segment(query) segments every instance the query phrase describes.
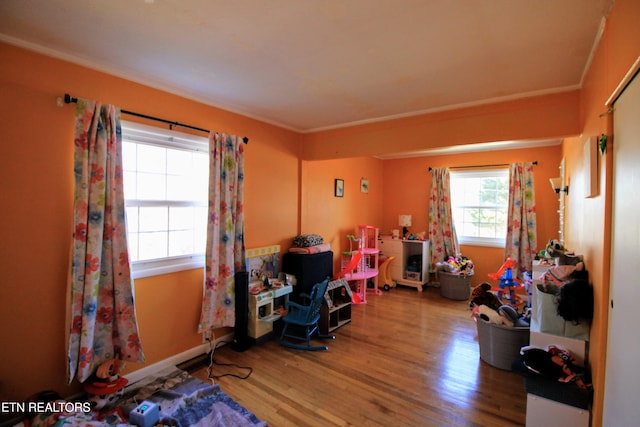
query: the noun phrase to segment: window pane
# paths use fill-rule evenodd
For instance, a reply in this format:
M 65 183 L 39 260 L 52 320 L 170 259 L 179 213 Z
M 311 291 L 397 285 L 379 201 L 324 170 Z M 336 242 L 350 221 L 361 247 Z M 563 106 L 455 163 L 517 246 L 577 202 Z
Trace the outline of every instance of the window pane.
M 167 174 L 179 175 L 192 170 L 193 166 L 193 153 L 182 150 L 170 149 L 167 152 Z
M 207 230 L 207 224 L 208 206 L 195 207 L 195 221 L 194 221 L 196 233 L 195 234 L 195 243 L 196 253 L 200 253 L 204 254 L 206 248 Z
M 169 207 L 169 230 L 184 230 L 193 229 L 194 225 L 194 207 Z
M 145 260 L 161 258 L 168 256 L 167 245 L 167 232 L 153 232 L 149 233 L 139 233 L 139 255 L 138 260 Z
M 168 207 L 139 207 L 139 226 L 141 232 L 148 232 L 168 230 Z
M 451 172 L 451 191 L 452 209 L 456 230 L 458 237 L 467 242 L 473 242 L 473 238 L 490 239 L 503 239 L 506 234 L 506 212 L 508 205 L 508 170 L 483 170 L 477 171 Z
M 138 173 L 137 178 L 137 190 L 138 195 L 137 198 L 141 200 L 166 200 L 166 175 L 143 173 Z
M 137 161 L 137 144 L 129 142 L 123 141 L 122 147 L 122 151 L 123 171 L 137 171 L 136 165 Z
M 150 145 L 138 144 L 137 149 L 138 158 L 137 165 L 137 172 L 148 172 L 162 174 L 166 174 L 166 149 L 164 148 Z
M 134 233 L 138 231 L 139 218 L 138 217 L 138 207 L 126 207 L 125 210 L 127 230 L 128 233 Z
M 207 138 L 123 121 L 123 156 L 124 180 L 129 248 L 135 277 L 137 271 L 143 272 L 144 276 L 189 268 L 197 268 L 203 266 L 207 228 L 208 182 L 209 155 Z
M 193 178 L 190 176 L 183 176 L 167 175 L 167 200 L 184 201 L 195 200 L 193 192 Z
M 139 260 L 139 255 L 138 251 L 139 247 L 138 240 L 139 242 L 139 233 L 128 233 L 127 236 L 129 255 L 132 263 Z
M 123 178 L 123 186 L 125 199 L 134 199 L 138 198 L 136 189 L 137 187 L 137 175 L 135 171 L 124 171 Z
M 176 256 L 190 254 L 194 253 L 194 237 L 193 230 L 187 230 L 183 231 L 169 231 L 169 256 Z

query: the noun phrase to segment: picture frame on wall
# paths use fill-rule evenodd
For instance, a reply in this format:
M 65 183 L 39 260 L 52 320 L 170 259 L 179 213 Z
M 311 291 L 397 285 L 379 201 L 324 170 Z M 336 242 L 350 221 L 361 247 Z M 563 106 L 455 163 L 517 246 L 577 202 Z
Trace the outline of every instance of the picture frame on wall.
M 360 184 L 360 189 L 362 193 L 368 193 L 369 191 L 369 180 L 364 178 L 362 178 Z
M 344 180 L 342 179 L 335 179 L 334 188 L 334 196 L 337 197 L 343 197 L 344 195 Z

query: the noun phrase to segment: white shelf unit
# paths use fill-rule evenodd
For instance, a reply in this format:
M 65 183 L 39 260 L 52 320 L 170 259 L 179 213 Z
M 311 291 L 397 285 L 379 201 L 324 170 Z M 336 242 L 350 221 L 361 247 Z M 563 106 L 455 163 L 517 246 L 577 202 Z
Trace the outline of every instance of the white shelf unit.
M 526 427 L 545 427 L 551 425 L 558 425 L 576 427 L 588 427 L 590 423 L 590 410 L 580 408 L 545 398 L 535 394 L 527 393 L 527 406 Z M 532 316 L 530 330 L 530 346 L 545 348 L 550 345 L 554 345 L 569 351 L 575 358 L 578 365 L 585 366 L 588 361 L 588 341 L 540 332 L 540 323 L 536 317 L 536 308 L 537 304 L 535 288 L 538 284 L 542 283 L 544 274 L 552 265 L 544 264 L 539 261 L 534 261 L 532 268 L 533 289 L 531 293 L 532 301 Z
M 384 236 L 381 240 L 379 246 L 382 254 L 388 257 L 394 256 L 396 258 L 390 263 L 389 271 L 392 279 L 399 285 L 415 287 L 419 291 L 423 291 L 423 286 L 429 282 L 429 272 L 428 268 L 430 259 L 429 241 L 425 240 L 416 240 L 394 239 L 389 236 Z M 419 271 L 410 271 L 409 266 L 410 260 L 419 257 L 420 261 L 418 268 Z

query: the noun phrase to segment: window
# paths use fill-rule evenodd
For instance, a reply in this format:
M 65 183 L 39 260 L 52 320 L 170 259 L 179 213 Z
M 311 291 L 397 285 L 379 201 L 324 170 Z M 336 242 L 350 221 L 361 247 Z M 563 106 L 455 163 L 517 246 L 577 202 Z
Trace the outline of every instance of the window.
M 484 246 L 505 247 L 507 224 L 507 214 L 509 195 L 509 169 L 485 169 L 473 171 L 450 171 L 452 214 L 459 243 L 466 244 Z
M 134 278 L 143 277 L 204 266 L 204 256 L 206 240 L 208 194 L 208 138 L 126 122 L 122 122 L 123 154 L 124 190 L 129 251 L 132 264 L 132 274 Z

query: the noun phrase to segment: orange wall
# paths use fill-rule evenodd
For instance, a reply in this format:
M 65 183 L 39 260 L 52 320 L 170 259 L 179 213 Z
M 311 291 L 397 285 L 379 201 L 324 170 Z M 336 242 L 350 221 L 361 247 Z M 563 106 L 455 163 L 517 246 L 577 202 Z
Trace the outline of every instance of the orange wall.
M 582 90 L 302 135 L 111 76 L 0 43 L 0 94 L 1 141 L 0 146 L 1 230 L 4 240 L 0 250 L 0 335 L 1 339 L 0 394 L 16 400 L 41 389 L 54 389 L 65 395 L 78 387 L 64 388 L 64 306 L 72 198 L 72 164 L 73 108 L 55 106 L 55 98 L 65 93 L 112 103 L 127 109 L 250 138 L 246 160 L 246 236 L 248 248 L 280 243 L 286 250 L 293 236 L 303 231 L 321 234 L 334 245 L 335 254 L 349 247 L 345 237 L 360 222 L 378 226 L 385 230 L 394 228 L 399 211 L 414 214 L 413 232 L 426 228 L 428 166 L 433 166 L 539 160 L 535 183 L 539 217 L 538 241 L 556 236 L 557 218 L 545 212 L 557 210 L 557 201 L 544 176 L 555 176 L 560 158 L 564 155 L 570 187 L 576 190 L 584 178 L 581 135 L 612 134 L 610 117 L 600 118 L 606 100 L 640 52 L 640 1 L 616 0 Z M 601 425 L 607 318 L 611 156 L 600 157 L 600 195 L 588 200 L 571 190 L 568 198 L 566 241 L 569 248 L 585 254 L 596 294 L 596 311 L 591 337 L 591 357 L 595 389 L 593 426 Z M 135 281 L 141 334 L 149 364 L 199 344 L 199 336 L 188 326 L 198 315 L 202 277 L 197 270 Z M 369 156 L 461 144 L 516 139 L 532 139 L 566 137 L 560 156 L 554 148 L 504 152 L 380 161 Z M 501 258 L 501 251 L 463 246 L 463 252 L 479 263 L 478 278 Z M 333 198 L 333 179 L 345 178 L 345 198 Z M 359 193 L 359 179 L 369 178 L 371 191 L 367 195 Z M 167 310 L 184 311 L 178 318 Z
M 447 167 L 510 163 L 517 162 L 538 161 L 535 171 L 535 193 L 537 209 L 537 226 L 538 248 L 542 250 L 549 239 L 557 239 L 559 223 L 557 211 L 558 207 L 558 197 L 552 190 L 549 184 L 549 178 L 559 176 L 558 167 L 561 161 L 562 149 L 561 145 L 547 147 L 435 156 L 390 160 L 384 162 L 384 184 L 383 222 L 382 231 L 388 234 L 392 229 L 397 228 L 398 215 L 402 213 L 412 214 L 412 232 L 417 233 L 428 230 L 429 199 L 431 183 L 431 174 L 428 167 Z M 495 273 L 504 262 L 504 249 L 462 245 L 461 250 L 464 255 L 472 259 L 475 265 L 475 274 L 472 280 L 474 286 L 485 281 L 493 282 L 487 277 L 488 272 Z
M 345 159 L 303 162 L 302 179 L 302 232 L 307 233 L 316 233 L 322 235 L 325 241 L 331 243 L 334 254 L 334 272 L 339 272 L 339 259 L 340 253 L 349 249 L 349 243 L 345 236 L 349 234 L 355 234 L 357 225 L 372 225 L 379 228 L 382 226 L 382 211 L 384 187 L 382 169 L 383 161 L 369 157 L 363 158 Z M 334 182 L 335 178 L 344 179 L 344 197 L 334 197 Z M 360 183 L 362 178 L 369 180 L 369 193 L 360 192 Z
M 79 386 L 65 387 L 65 300 L 72 212 L 73 182 L 73 106 L 56 107 L 56 98 L 67 92 L 73 95 L 112 103 L 125 109 L 250 138 L 246 153 L 245 195 L 246 199 L 246 244 L 248 248 L 275 244 L 288 245 L 299 229 L 299 135 L 276 127 L 119 78 L 0 43 L 0 72 L 0 115 L 2 122 L 0 149 L 0 182 L 2 207 L 0 230 L 3 240 L 0 251 L 2 282 L 0 289 L 0 334 L 1 340 L 0 395 L 7 398 L 20 399 L 40 390 L 53 389 L 64 395 L 77 391 Z M 142 342 L 148 364 L 191 349 L 202 342 L 196 333 L 203 279 L 201 270 L 193 270 L 174 274 L 135 280 L 135 290 Z M 129 364 L 127 372 L 141 367 Z
M 468 144 L 496 141 L 550 139 L 579 134 L 579 90 L 561 93 L 416 116 L 350 127 L 305 134 L 302 155 L 304 160 L 311 160 L 392 154 Z
M 611 243 L 610 238 L 612 161 L 611 144 L 615 144 L 615 138 L 612 134 L 612 116 L 606 113 L 605 103 L 640 54 L 640 28 L 637 24 L 640 19 L 640 2 L 633 0 L 617 0 L 607 20 L 605 30 L 584 83 L 580 101 L 581 123 L 581 137 L 567 139 L 564 144 L 564 155 L 566 159 L 566 174 L 574 191 L 570 191 L 567 203 L 567 230 L 566 241 L 568 247 L 584 254 L 594 288 L 595 306 L 590 345 L 590 360 L 594 385 L 593 426 L 602 426 L 602 413 L 603 407 L 609 291 L 609 258 Z M 609 147 L 606 154 L 598 157 L 599 196 L 585 199 L 581 191 L 585 177 L 585 166 L 583 162 L 583 143 L 587 137 L 597 136 L 603 133 L 609 136 Z

